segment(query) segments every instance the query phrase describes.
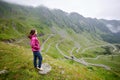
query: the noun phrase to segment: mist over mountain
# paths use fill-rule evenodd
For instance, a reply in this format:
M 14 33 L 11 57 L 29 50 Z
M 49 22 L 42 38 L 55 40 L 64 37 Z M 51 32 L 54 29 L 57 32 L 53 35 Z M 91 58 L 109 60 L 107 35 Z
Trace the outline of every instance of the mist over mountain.
M 10 4 L 2 1 L 0 1 L 0 15 L 1 19 L 15 19 L 20 20 L 24 22 L 24 21 L 33 20 L 39 22 L 43 25 L 47 26 L 48 27 L 52 27 L 54 23 L 55 24 L 60 27 L 62 28 L 66 28 L 65 27 L 73 29 L 76 33 L 81 33 L 86 32 L 91 34 L 97 37 L 101 38 L 105 41 L 113 43 L 119 43 L 120 41 L 120 34 L 119 36 L 120 30 L 120 21 L 118 20 L 109 20 L 99 19 L 87 18 L 79 14 L 74 12 L 70 13 L 67 13 L 61 10 L 57 9 L 50 9 L 46 7 L 42 6 L 36 7 L 35 8 L 28 6 L 23 6 L 14 4 Z M 32 26 L 41 27 L 39 26 L 43 27 L 44 26 L 38 25 L 34 25 Z
M 33 7 L 29 6 L 24 6 L 16 4 L 5 2 L 0 0 L 0 80 L 42 80 L 97 80 L 119 80 L 120 78 L 120 21 L 118 20 L 110 20 L 91 18 L 85 17 L 75 12 L 69 13 L 63 11 L 59 9 L 50 9 L 44 6 Z M 33 29 L 37 30 L 37 37 L 40 43 L 40 52 L 43 57 L 43 61 L 42 65 L 44 64 L 42 73 L 45 75 L 41 75 L 41 71 L 40 71 L 35 68 L 34 69 L 33 60 L 33 54 L 30 48 L 30 41 L 28 37 L 29 33 L 31 29 Z M 49 70 L 51 72 L 45 72 Z

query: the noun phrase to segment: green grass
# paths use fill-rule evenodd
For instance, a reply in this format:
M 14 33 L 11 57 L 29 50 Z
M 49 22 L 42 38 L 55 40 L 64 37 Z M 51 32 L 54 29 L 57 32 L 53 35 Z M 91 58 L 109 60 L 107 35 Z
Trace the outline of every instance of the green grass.
M 64 40 L 65 41 L 61 42 L 59 46 L 60 50 L 62 50 L 63 53 L 68 56 L 71 56 L 70 53 L 74 45 L 72 41 Z
M 83 36 L 88 35 L 84 33 L 82 34 L 77 34 L 71 29 L 65 28 L 65 30 L 62 29 L 58 27 L 56 27 L 55 35 L 50 38 L 45 44 L 44 46 L 44 50 L 42 50 L 43 60 L 44 58 L 43 63 L 49 63 L 52 67 L 52 68 L 51 72 L 46 75 L 40 75 L 37 70 L 33 68 L 33 57 L 32 52 L 29 45 L 29 39 L 28 39 L 26 34 L 28 34 L 30 30 L 30 29 L 34 28 L 38 30 L 38 34 L 39 34 L 43 33 L 44 35 L 40 37 L 38 37 L 41 45 L 43 44 L 43 40 L 45 40 L 48 38 L 49 34 L 53 33 L 49 27 L 43 24 L 38 21 L 31 18 L 27 18 L 27 19 L 23 21 L 15 18 L 16 19 L 12 19 L 6 20 L 1 19 L 0 26 L 0 36 L 0 40 L 9 39 L 15 39 L 15 42 L 9 44 L 1 42 L 0 43 L 0 70 L 8 70 L 8 73 L 0 75 L 0 80 L 116 80 L 120 78 L 114 72 L 116 71 L 110 72 L 112 71 L 107 71 L 102 68 L 93 67 L 89 66 L 87 67 L 80 64 L 71 60 L 68 60 L 64 58 L 56 48 L 56 44 L 62 39 L 64 38 L 64 41 L 60 43 L 59 47 L 63 52 L 66 55 L 70 56 L 70 54 L 69 54 L 72 49 L 72 48 L 76 46 L 76 43 L 82 46 L 80 50 L 80 51 L 86 47 L 93 46 L 97 45 L 98 43 L 101 44 L 104 42 L 97 43 L 97 39 L 96 41 L 92 41 L 94 40 L 90 38 L 91 34 L 85 37 Z M 101 49 L 99 48 L 94 50 L 94 49 L 86 51 L 82 56 L 87 57 L 93 57 L 97 55 L 92 53 L 95 51 L 97 51 L 96 50 L 101 52 Z M 77 48 L 73 51 L 73 54 L 79 58 L 81 57 L 80 52 L 77 55 L 75 51 Z M 63 34 L 62 35 L 60 31 L 62 31 L 66 34 L 63 36 Z M 49 44 L 51 44 L 49 49 L 46 53 L 46 51 L 48 48 Z M 90 41 L 90 42 L 88 41 L 89 39 Z M 13 24 L 14 22 L 14 26 Z M 87 41 L 87 45 L 86 43 Z
M 60 56 L 61 58 L 56 57 L 58 58 L 50 57 L 54 55 L 59 55 L 59 52 L 58 52 L 53 49 L 55 45 L 55 43 L 53 43 L 51 48 L 50 49 L 47 54 L 42 54 L 44 59 L 43 62 L 44 63 L 49 63 L 52 67 L 52 71 L 46 75 L 42 75 L 38 74 L 37 69 L 36 71 L 33 67 L 32 58 L 33 58 L 32 53 L 30 48 L 25 48 L 27 47 L 20 46 L 13 44 L 8 44 L 1 42 L 0 43 L 0 64 L 1 62 L 0 70 L 1 70 L 5 69 L 9 71 L 8 73 L 0 75 L 0 79 L 3 80 L 36 80 L 69 80 L 85 80 L 83 79 L 92 80 L 108 80 L 106 79 L 112 80 L 112 79 L 116 80 L 118 79 L 118 75 L 116 78 L 116 75 L 111 72 L 105 70 L 101 68 L 92 67 L 93 69 L 94 70 L 89 69 L 89 68 L 82 65 L 78 63 L 71 60 L 68 60 Z M 56 53 L 51 55 L 52 51 L 53 52 L 55 51 Z M 109 77 L 110 75 L 110 79 Z
M 52 57 L 53 58 L 57 59 L 64 58 L 58 51 L 55 46 L 56 46 L 57 42 L 53 42 L 55 43 L 52 43 L 49 49 L 46 53 L 48 55 Z
M 96 60 L 89 60 L 91 59 L 87 60 L 87 59 L 85 60 L 91 63 L 99 64 L 103 64 L 111 67 L 113 72 L 114 72 L 120 76 L 120 67 L 119 69 L 120 65 L 120 56 L 113 56 L 113 59 L 112 56 L 103 56 L 98 59 Z
M 23 36 L 28 32 L 26 31 L 30 29 L 26 27 L 27 25 L 23 23 L 18 20 L 10 19 L 0 19 L 0 40 L 5 40 L 12 39 L 16 39 Z
M 81 53 L 82 50 L 87 47 L 105 44 L 107 43 L 103 41 L 98 39 L 99 37 L 100 36 L 94 37 L 91 33 L 84 31 L 77 33 L 71 28 L 63 23 L 64 22 L 60 23 L 63 25 L 59 25 L 54 22 L 52 18 L 51 17 L 49 21 L 49 17 L 48 15 L 48 19 L 42 15 L 36 12 L 34 12 L 33 8 L 29 8 L 10 4 L 5 4 L 7 5 L 2 5 L 0 9 L 1 9 L 2 13 L 2 17 L 0 20 L 0 70 L 8 70 L 8 73 L 0 75 L 0 80 L 119 80 L 120 68 L 119 70 L 120 65 L 120 61 L 119 56 L 114 58 L 115 59 L 111 61 L 111 57 L 103 57 L 98 60 L 88 60 L 88 62 L 95 63 L 100 63 L 108 65 L 108 66 L 112 67 L 112 71 L 108 71 L 102 68 L 90 66 L 84 66 L 72 60 L 65 59 L 56 48 L 56 44 L 61 40 L 64 39 L 64 41 L 59 44 L 59 47 L 65 55 L 70 56 L 70 54 L 69 54 L 73 47 L 77 47 L 81 47 L 79 53 L 75 53 L 77 48 L 73 51 L 73 56 L 74 54 L 77 58 L 86 57 L 95 57 L 105 51 L 101 48 L 95 48 L 88 50 L 82 54 Z M 55 33 L 55 35 L 48 40 L 45 44 L 44 46 L 44 50 L 42 50 L 43 62 L 44 63 L 49 63 L 52 67 L 52 68 L 51 72 L 46 75 L 40 75 L 37 70 L 33 68 L 33 54 L 30 48 L 29 44 L 29 40 L 26 35 L 28 35 L 30 30 L 34 28 L 38 30 L 38 35 L 42 33 L 44 35 L 40 37 L 38 37 L 40 41 L 40 45 L 42 45 L 44 40 L 48 38 L 49 34 Z M 5 40 L 16 40 L 11 43 L 4 43 Z M 50 44 L 50 49 L 46 52 L 47 49 Z

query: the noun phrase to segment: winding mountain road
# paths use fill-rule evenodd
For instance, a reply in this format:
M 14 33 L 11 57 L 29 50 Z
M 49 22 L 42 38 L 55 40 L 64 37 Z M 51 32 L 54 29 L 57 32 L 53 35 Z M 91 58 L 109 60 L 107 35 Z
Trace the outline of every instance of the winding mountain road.
M 86 62 L 84 59 L 77 59 L 73 54 L 72 56 L 74 57 L 72 58 L 70 57 L 65 55 L 59 48 L 59 46 L 58 48 L 59 44 L 64 40 L 59 41 L 56 45 L 56 49 L 61 53 L 61 56 L 62 54 L 65 58 L 73 60 L 86 66 L 90 65 L 95 66 L 102 67 L 106 69 L 107 70 L 111 70 L 111 68 L 105 65 L 101 64 L 94 64 Z M 71 52 L 76 48 L 74 46 L 73 49 L 72 48 Z M 69 53 L 71 54 L 73 53 Z
M 73 54 L 72 54 L 74 49 L 77 47 L 73 47 L 71 51 L 70 52 L 70 56 L 73 56 Z
M 72 60 L 73 60 L 86 66 L 91 65 L 92 66 L 96 66 L 105 68 L 106 70 L 110 70 L 110 67 L 107 66 L 102 64 L 95 64 L 86 62 L 84 59 L 92 59 L 96 60 L 103 56 L 104 55 L 98 55 L 97 57 L 93 58 L 83 58 L 77 59 L 73 54 L 73 52 L 76 47 L 73 47 L 69 54 L 71 55 L 69 56 L 65 55 L 62 51 L 62 50 L 59 49 L 59 44 L 63 41 L 65 40 L 61 40 L 56 44 L 56 48 L 60 53 L 62 55 L 66 58 Z M 113 51 L 114 53 L 117 49 L 114 45 L 110 44 L 106 44 L 108 45 L 102 45 L 90 47 L 83 49 L 81 53 L 83 53 L 87 50 L 93 48 L 95 48 L 103 46 L 112 46 L 113 47 Z M 41 47 L 41 50 L 45 49 L 44 48 L 45 43 L 53 36 L 54 36 L 54 34 L 50 34 L 46 40 L 44 42 Z M 51 42 L 48 46 L 48 47 L 45 52 L 46 53 L 49 49 L 52 43 Z M 25 39 L 20 39 L 20 40 L 15 42 L 15 43 L 19 43 L 23 41 Z M 80 49 L 80 47 L 75 51 L 78 53 Z M 118 55 L 114 55 L 112 56 L 116 56 Z M 53 41 L 53 43 L 54 43 L 54 42 Z
M 76 53 L 78 53 L 81 47 L 80 46 L 77 50 L 76 48 Z
M 107 46 L 112 46 L 113 48 L 113 52 L 114 52 L 118 49 L 112 44 L 105 44 L 107 45 L 102 45 L 89 47 L 82 50 L 81 53 L 83 53 L 88 50 L 94 48 L 102 47 Z
M 62 55 L 66 58 L 72 60 L 73 60 L 86 66 L 90 65 L 93 66 L 102 67 L 106 69 L 106 70 L 110 70 L 112 69 L 108 66 L 101 64 L 95 64 L 86 62 L 84 59 L 92 59 L 96 60 L 102 56 L 104 55 L 99 55 L 95 58 L 84 58 L 78 59 L 72 54 L 74 50 L 76 47 L 73 47 L 71 51 L 70 50 L 70 55 L 72 56 L 68 56 L 63 53 L 62 50 L 59 49 L 59 44 L 65 40 L 61 40 L 56 44 L 56 48 L 60 53 Z M 86 49 L 82 50 L 82 54 L 83 53 L 87 50 L 93 48 L 104 46 L 109 46 L 107 45 L 112 46 L 113 47 L 113 51 L 114 53 L 117 49 L 114 45 L 110 44 L 105 45 L 102 45 L 85 48 Z M 49 38 L 53 36 L 53 34 L 51 34 L 46 40 L 43 44 L 42 47 L 42 51 L 44 49 L 44 45 L 49 39 Z M 51 42 L 48 46 L 48 47 L 46 51 L 47 52 L 50 47 L 52 43 Z M 80 47 L 75 51 L 78 52 L 79 51 Z
M 103 56 L 106 56 L 104 55 L 98 55 L 97 57 L 93 58 L 83 58 L 83 57 L 79 59 L 89 59 L 96 60 Z M 106 55 L 109 56 L 119 56 L 117 55 Z
M 93 58 L 83 58 L 77 59 L 73 54 L 73 52 L 76 47 L 73 47 L 69 54 L 71 55 L 69 56 L 65 55 L 62 51 L 62 50 L 59 49 L 59 44 L 63 41 L 65 40 L 61 40 L 56 44 L 56 48 L 60 53 L 62 55 L 66 58 L 72 60 L 73 60 L 86 66 L 91 65 L 92 66 L 96 66 L 105 68 L 106 70 L 110 70 L 110 67 L 107 66 L 102 64 L 95 64 L 86 62 L 84 59 L 92 59 L 96 60 L 104 55 L 98 55 L 97 57 Z M 102 45 L 90 47 L 83 49 L 81 53 L 83 53 L 87 50 L 92 49 L 90 48 L 95 48 L 103 46 L 112 46 L 113 47 L 113 51 L 114 53 L 117 49 L 114 45 L 110 44 L 106 44 L 108 45 Z M 45 49 L 44 48 L 45 43 L 53 36 L 54 36 L 54 34 L 50 34 L 46 40 L 44 42 L 41 47 L 41 50 Z M 48 47 L 45 52 L 46 53 L 49 49 L 52 43 L 51 42 L 48 46 Z M 25 39 L 22 39 L 18 41 L 15 43 L 19 43 L 23 41 Z M 80 47 L 75 51 L 78 53 L 80 49 Z M 117 55 L 112 55 L 115 56 Z M 54 42 L 53 41 L 53 43 L 54 43 Z
M 41 51 L 44 50 L 44 46 L 47 41 L 53 36 L 54 36 L 54 34 L 50 34 L 46 40 L 45 40 L 41 46 Z

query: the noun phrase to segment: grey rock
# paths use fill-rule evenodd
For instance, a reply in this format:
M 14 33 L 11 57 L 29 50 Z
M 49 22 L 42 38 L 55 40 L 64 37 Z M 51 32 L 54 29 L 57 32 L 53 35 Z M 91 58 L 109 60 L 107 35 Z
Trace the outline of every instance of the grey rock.
M 1 70 L 0 72 L 0 76 L 2 74 L 8 73 L 8 71 L 6 70 Z
M 62 69 L 64 67 L 60 66 L 59 65 L 59 69 Z
M 51 67 L 48 63 L 43 63 L 41 67 L 44 69 L 41 71 L 39 71 L 39 74 L 46 74 L 51 71 L 52 68 Z
M 62 74 L 64 74 L 66 72 L 62 70 L 61 73 Z

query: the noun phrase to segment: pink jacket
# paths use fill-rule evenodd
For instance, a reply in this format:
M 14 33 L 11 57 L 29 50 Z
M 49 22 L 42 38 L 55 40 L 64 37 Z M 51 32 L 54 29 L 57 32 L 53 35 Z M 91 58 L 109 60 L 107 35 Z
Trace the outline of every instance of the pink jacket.
M 30 43 L 32 50 L 33 51 L 39 51 L 40 50 L 40 46 L 39 41 L 36 36 L 37 35 L 33 35 L 31 38 Z

